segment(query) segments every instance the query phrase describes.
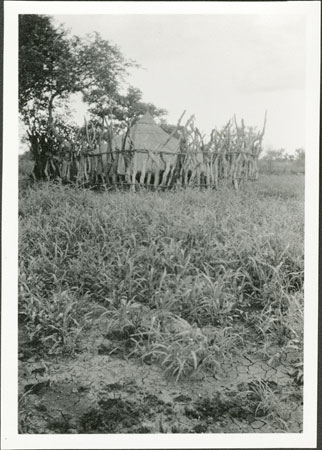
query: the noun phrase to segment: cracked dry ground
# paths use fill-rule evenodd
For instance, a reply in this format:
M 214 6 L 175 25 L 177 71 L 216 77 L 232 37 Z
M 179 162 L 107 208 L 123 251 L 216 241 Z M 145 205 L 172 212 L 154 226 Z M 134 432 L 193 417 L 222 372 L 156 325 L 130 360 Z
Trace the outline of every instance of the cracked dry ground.
M 82 351 L 72 358 L 57 357 L 44 360 L 28 354 L 20 354 L 19 368 L 20 400 L 19 405 L 20 433 L 215 433 L 245 433 L 302 432 L 302 388 L 293 377 L 291 353 L 278 358 L 261 355 L 254 346 L 242 355 L 239 351 L 229 360 L 222 361 L 216 373 L 197 373 L 178 382 L 166 378 L 158 365 L 144 363 L 134 358 L 126 359 L 122 351 L 116 354 L 110 352 L 112 342 L 106 338 L 98 323 L 94 323 L 92 328 L 82 340 Z M 278 349 L 272 349 L 276 356 Z M 20 335 L 20 344 L 23 339 Z

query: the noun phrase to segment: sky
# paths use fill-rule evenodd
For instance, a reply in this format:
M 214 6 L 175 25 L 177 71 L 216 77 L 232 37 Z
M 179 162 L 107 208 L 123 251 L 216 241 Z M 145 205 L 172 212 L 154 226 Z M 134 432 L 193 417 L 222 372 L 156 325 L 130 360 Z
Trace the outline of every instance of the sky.
M 132 69 L 127 83 L 141 89 L 145 101 L 168 110 L 168 123 L 176 123 L 182 112 L 186 110 L 186 117 L 195 114 L 197 126 L 207 135 L 213 127 L 222 127 L 235 113 L 238 119 L 244 118 L 247 125 L 262 127 L 266 109 L 268 116 L 263 148 L 285 148 L 288 153 L 293 153 L 296 148 L 305 147 L 305 18 L 300 15 L 161 15 L 130 14 L 126 15 L 54 15 L 55 23 L 62 23 L 69 29 L 71 34 L 81 36 L 96 31 L 103 37 L 119 47 L 125 57 L 133 59 L 142 66 L 138 69 Z M 87 107 L 77 97 L 74 102 L 75 120 L 81 124 Z

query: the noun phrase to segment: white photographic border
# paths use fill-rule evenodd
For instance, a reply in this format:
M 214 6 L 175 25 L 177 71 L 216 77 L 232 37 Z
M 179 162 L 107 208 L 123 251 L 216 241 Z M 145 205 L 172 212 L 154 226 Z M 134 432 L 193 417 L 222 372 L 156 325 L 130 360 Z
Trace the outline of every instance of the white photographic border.
M 4 450 L 23 449 L 61 449 L 194 448 L 315 448 L 317 435 L 317 356 L 318 334 L 318 250 L 319 174 L 320 81 L 320 2 L 295 1 L 285 2 L 149 2 L 86 2 L 4 1 L 4 85 L 3 158 L 2 237 L 2 350 L 1 420 L 2 426 L 1 446 Z M 18 14 L 209 14 L 270 14 L 303 15 L 306 19 L 306 130 L 305 221 L 305 299 L 304 332 L 304 412 L 303 433 L 245 434 L 145 434 L 36 435 L 18 434 L 18 333 L 17 329 L 18 317 L 17 299 L 18 295 L 18 150 L 19 146 L 18 131 Z

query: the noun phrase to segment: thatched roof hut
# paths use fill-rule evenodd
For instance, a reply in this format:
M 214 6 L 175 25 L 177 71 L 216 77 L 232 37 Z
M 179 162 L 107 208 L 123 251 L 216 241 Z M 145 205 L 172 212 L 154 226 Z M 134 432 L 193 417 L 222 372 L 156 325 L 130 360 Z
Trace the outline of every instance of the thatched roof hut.
M 121 136 L 116 137 L 114 143 L 116 150 L 132 150 L 136 152 L 132 155 L 128 169 L 132 174 L 141 173 L 143 180 L 146 174 L 157 174 L 161 171 L 168 171 L 175 165 L 176 159 L 176 154 L 179 150 L 180 141 L 176 138 L 172 137 L 157 125 L 149 112 L 146 112 L 134 125 L 129 131 L 124 145 L 125 134 Z M 124 174 L 126 170 L 126 165 L 124 160 L 124 156 L 120 153 L 118 161 L 118 174 Z
M 169 135 L 156 124 L 149 112 L 146 112 L 135 124 L 130 130 L 128 139 L 126 139 L 125 150 L 130 149 L 132 142 L 133 150 L 140 150 L 159 151 L 173 153 L 179 152 L 179 140 L 173 137 L 169 139 Z M 125 135 L 116 137 L 115 142 L 115 147 L 121 150 Z

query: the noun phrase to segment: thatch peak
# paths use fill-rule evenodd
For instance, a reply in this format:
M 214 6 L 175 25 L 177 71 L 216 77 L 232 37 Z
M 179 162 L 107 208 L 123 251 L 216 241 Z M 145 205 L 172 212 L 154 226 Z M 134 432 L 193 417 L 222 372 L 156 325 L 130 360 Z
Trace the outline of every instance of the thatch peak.
M 179 150 L 179 140 L 173 137 L 169 138 L 169 134 L 164 131 L 161 127 L 157 125 L 149 111 L 147 111 L 131 128 L 125 147 L 127 150 L 130 146 L 130 141 L 132 142 L 134 149 L 140 150 L 147 149 L 145 150 L 161 151 L 175 153 Z M 116 137 L 116 147 L 121 148 L 124 137 L 124 135 Z
M 154 120 L 148 109 L 148 111 L 136 122 L 137 126 L 139 124 L 151 125 L 158 126 Z

